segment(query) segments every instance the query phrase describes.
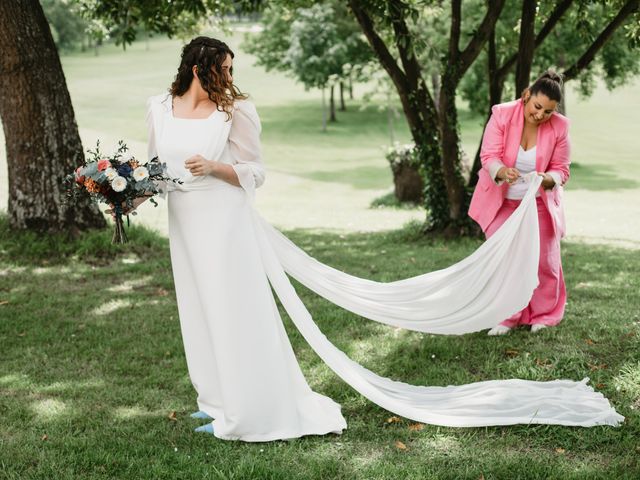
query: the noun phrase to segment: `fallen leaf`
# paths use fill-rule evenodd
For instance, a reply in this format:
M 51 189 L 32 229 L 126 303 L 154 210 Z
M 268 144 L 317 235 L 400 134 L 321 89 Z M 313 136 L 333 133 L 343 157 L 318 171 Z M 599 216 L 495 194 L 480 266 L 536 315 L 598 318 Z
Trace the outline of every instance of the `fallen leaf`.
M 410 260 L 412 263 L 416 263 L 416 259 L 413 257 L 411 257 Z
M 170 293 L 168 291 L 163 288 L 158 288 L 155 293 L 157 297 L 158 296 L 166 296 Z
M 174 411 L 172 411 L 168 416 L 169 419 L 173 421 L 177 421 L 176 412 Z
M 557 448 L 555 449 L 556 453 L 560 454 L 564 454 L 565 453 L 565 449 L 561 448 Z
M 588 364 L 589 368 L 593 371 L 598 370 L 607 369 L 607 364 Z
M 42 441 L 44 441 L 48 440 L 48 435 L 46 434 L 44 434 L 41 438 Z
M 483 474 L 482 473 L 478 479 L 479 480 L 485 480 L 485 478 Z
M 0 305 L 5 305 L 9 304 L 9 301 L 0 301 Z
M 408 426 L 408 429 L 411 431 L 419 431 L 423 430 L 424 426 L 424 424 L 420 423 L 416 423 Z
M 17 336 L 22 337 L 24 337 L 26 334 L 26 332 L 20 332 L 22 333 L 18 333 Z
M 389 417 L 386 421 L 386 423 L 397 423 L 401 421 L 401 419 L 399 417 L 395 416 L 391 417 Z
M 551 367 L 552 365 L 552 364 L 549 359 L 545 358 L 546 359 L 541 359 L 537 358 L 536 357 L 535 362 L 538 366 L 545 367 Z
M 607 385 L 604 383 L 598 383 L 594 386 L 596 386 L 596 388 L 601 389 L 605 387 Z
M 504 351 L 506 355 L 511 358 L 515 357 L 519 355 L 519 351 L 515 349 L 508 349 Z
M 395 443 L 396 448 L 400 450 L 407 450 L 407 446 L 402 442 L 398 440 Z
M 590 345 L 594 345 L 595 343 L 594 341 L 590 339 L 586 339 L 585 342 L 586 344 Z

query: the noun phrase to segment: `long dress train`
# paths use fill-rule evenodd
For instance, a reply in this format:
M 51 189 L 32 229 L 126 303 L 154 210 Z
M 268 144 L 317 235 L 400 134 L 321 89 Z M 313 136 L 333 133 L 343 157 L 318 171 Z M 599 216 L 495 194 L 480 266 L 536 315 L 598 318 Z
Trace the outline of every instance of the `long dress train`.
M 311 390 L 300 370 L 271 293 L 272 286 L 297 328 L 324 362 L 347 383 L 370 400 L 395 413 L 422 422 L 453 427 L 537 423 L 584 426 L 619 424 L 623 419 L 602 395 L 581 381 L 559 380 L 548 382 L 505 380 L 441 387 L 415 386 L 378 376 L 347 357 L 322 334 L 291 285 L 286 273 L 333 303 L 375 321 L 414 330 L 442 334 L 461 334 L 495 326 L 500 320 L 525 307 L 537 283 L 538 243 L 535 195 L 541 179 L 532 175 L 528 194 L 506 224 L 470 256 L 449 268 L 396 282 L 382 283 L 354 277 L 324 265 L 306 254 L 260 217 L 253 207 L 254 190 L 265 180 L 259 145 L 260 121 L 251 102 L 237 101 L 231 122 L 222 111 L 203 120 L 174 119 L 169 94 L 149 99 L 149 156 L 158 155 L 168 166 L 170 176 L 182 178 L 183 184 L 168 184 L 170 250 L 182 332 L 190 378 L 197 393 L 199 408 L 212 416 L 215 435 L 221 438 L 262 441 L 341 431 L 347 426 L 336 402 Z M 194 153 L 232 165 L 238 175 L 241 189 L 213 177 L 192 177 L 182 163 Z M 517 271 L 504 258 L 521 258 Z

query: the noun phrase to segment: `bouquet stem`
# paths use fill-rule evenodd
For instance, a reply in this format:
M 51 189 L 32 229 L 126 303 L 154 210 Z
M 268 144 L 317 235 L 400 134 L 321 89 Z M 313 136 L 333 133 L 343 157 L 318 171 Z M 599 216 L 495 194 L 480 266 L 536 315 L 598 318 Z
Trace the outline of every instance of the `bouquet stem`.
M 128 240 L 124 226 L 122 216 L 121 214 L 115 214 L 115 228 L 114 233 L 112 239 L 112 244 L 123 244 L 128 242 Z

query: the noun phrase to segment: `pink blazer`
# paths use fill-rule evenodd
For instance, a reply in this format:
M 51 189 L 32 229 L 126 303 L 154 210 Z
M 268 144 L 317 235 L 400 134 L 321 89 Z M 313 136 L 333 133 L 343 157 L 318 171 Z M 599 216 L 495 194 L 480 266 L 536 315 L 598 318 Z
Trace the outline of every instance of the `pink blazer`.
M 506 182 L 496 183 L 488 172 L 495 171 L 501 166 L 514 167 L 520 144 L 524 122 L 522 100 L 516 100 L 492 106 L 492 114 L 484 132 L 480 155 L 482 166 L 478 174 L 479 178 L 469 208 L 469 214 L 481 227 L 484 232 L 495 217 L 503 202 L 509 186 Z M 570 145 L 568 133 L 569 119 L 558 113 L 554 113 L 548 120 L 539 126 L 536 145 L 536 171 L 541 172 L 552 173 L 556 179 L 561 179 L 560 184 L 550 190 L 541 190 L 541 197 L 553 220 L 556 235 L 559 239 L 565 235 L 566 229 L 562 200 L 563 186 L 569 178 L 570 152 Z

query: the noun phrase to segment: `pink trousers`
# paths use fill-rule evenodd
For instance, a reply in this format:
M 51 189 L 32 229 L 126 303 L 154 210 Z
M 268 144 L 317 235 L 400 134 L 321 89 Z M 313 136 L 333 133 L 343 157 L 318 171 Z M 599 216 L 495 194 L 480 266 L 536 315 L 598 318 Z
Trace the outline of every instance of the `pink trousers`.
M 553 221 L 542 200 L 538 196 L 537 201 L 540 241 L 540 255 L 538 271 L 539 285 L 534 291 L 530 303 L 523 309 L 500 324 L 512 328 L 518 325 L 524 325 L 543 324 L 549 326 L 555 326 L 562 320 L 566 302 L 566 290 L 561 263 L 560 250 L 560 240 L 555 236 Z M 488 239 L 506 220 L 520 204 L 519 200 L 505 199 L 496 216 L 485 232 Z

